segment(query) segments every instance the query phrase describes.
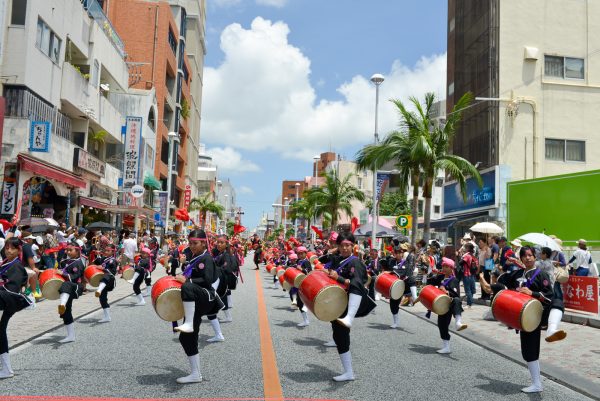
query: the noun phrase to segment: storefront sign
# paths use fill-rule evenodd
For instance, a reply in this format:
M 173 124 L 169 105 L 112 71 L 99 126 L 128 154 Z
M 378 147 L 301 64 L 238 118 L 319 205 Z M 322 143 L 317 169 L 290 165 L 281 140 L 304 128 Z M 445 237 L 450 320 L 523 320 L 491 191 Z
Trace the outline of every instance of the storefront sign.
M 94 183 L 90 183 L 90 191 L 89 193 L 91 197 L 94 197 L 108 200 L 110 203 L 112 200 L 112 192 L 109 188 L 98 185 Z
M 2 196 L 1 214 L 11 214 L 15 213 L 15 209 L 17 201 L 17 164 L 15 163 L 5 162 L 4 173 Z
M 599 303 L 598 282 L 598 278 L 594 277 L 574 276 L 569 276 L 569 281 L 562 285 L 564 305 L 566 308 L 597 314 L 599 313 Z
M 166 191 L 159 191 L 158 195 L 159 199 L 159 212 L 161 217 L 161 221 L 164 223 L 165 222 L 167 218 L 168 204 L 168 192 Z M 166 222 L 164 225 L 166 226 Z
M 136 185 L 132 186 L 130 191 L 133 197 L 137 198 L 141 198 L 144 195 L 145 191 L 144 187 L 136 184 Z
M 497 179 L 496 169 L 494 168 L 485 172 L 481 172 L 481 177 L 484 185 L 480 188 L 476 180 L 472 178 L 466 179 L 466 201 L 463 199 L 459 183 L 454 181 L 444 185 L 443 192 L 443 212 L 444 216 L 449 216 L 463 213 L 489 209 L 496 206 L 498 197 L 497 194 Z
M 184 204 L 183 206 L 186 210 L 189 206 L 191 201 L 191 187 L 190 185 L 186 185 L 185 187 L 184 196 Z
M 32 121 L 31 124 L 30 137 L 30 141 L 29 150 L 33 152 L 49 152 L 51 126 L 51 122 L 40 122 Z
M 123 189 L 129 189 L 138 183 L 140 160 L 140 140 L 142 132 L 142 117 L 135 117 L 129 116 L 126 118 L 125 141 L 125 161 L 123 181 Z
M 83 149 L 79 148 L 76 148 L 77 152 L 75 156 L 76 159 L 75 164 L 78 167 L 86 171 L 98 176 L 103 177 L 105 176 L 106 163 L 100 160 L 93 156 Z

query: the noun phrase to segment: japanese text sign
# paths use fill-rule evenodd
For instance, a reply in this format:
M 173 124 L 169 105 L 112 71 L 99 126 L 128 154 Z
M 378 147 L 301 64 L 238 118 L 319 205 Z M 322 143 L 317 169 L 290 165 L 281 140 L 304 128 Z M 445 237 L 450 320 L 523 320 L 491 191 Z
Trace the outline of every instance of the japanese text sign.
M 189 207 L 191 200 L 191 187 L 190 185 L 186 185 L 185 187 L 184 196 L 184 203 L 183 207 L 187 209 Z
M 30 141 L 29 150 L 33 152 L 49 152 L 51 126 L 51 122 L 41 122 L 31 121 Z
M 138 183 L 140 160 L 140 140 L 142 132 L 142 117 L 134 117 L 128 116 L 126 119 L 125 149 L 123 179 L 123 189 L 129 189 Z
M 17 167 L 16 163 L 5 163 L 4 174 L 2 197 L 1 209 L 0 214 L 11 214 L 15 213 L 15 208 L 17 201 L 17 181 L 16 177 L 17 171 Z
M 598 278 L 594 277 L 574 276 L 569 276 L 569 282 L 562 284 L 564 304 L 566 308 L 597 314 L 599 311 L 598 296 Z

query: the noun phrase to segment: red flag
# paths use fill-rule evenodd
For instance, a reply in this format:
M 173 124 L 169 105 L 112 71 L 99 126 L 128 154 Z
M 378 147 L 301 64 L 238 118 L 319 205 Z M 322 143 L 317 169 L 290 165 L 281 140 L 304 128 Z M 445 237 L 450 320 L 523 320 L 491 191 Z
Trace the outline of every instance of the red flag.
M 178 220 L 186 222 L 190 220 L 190 219 L 188 211 L 184 208 L 180 208 L 182 209 L 177 209 L 174 214 L 175 218 Z
M 16 210 L 14 215 L 12 221 L 11 221 L 13 225 L 18 223 L 22 205 L 22 199 L 19 199 L 18 203 L 17 204 Z
M 240 233 L 245 231 L 247 229 L 243 226 L 238 224 L 235 224 L 234 227 L 234 235 L 236 235 Z
M 322 231 L 318 229 L 319 228 L 315 226 L 311 226 L 311 228 L 321 240 L 323 239 L 323 235 Z
M 356 229 L 357 229 L 359 225 L 359 221 L 357 217 L 352 217 L 351 222 L 351 229 L 352 233 L 354 233 Z

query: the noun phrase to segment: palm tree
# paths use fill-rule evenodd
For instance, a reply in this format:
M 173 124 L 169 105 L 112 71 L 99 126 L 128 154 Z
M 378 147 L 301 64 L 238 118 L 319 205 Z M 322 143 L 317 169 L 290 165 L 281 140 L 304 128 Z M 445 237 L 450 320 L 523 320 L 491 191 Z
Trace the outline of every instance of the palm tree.
M 316 187 L 305 191 L 305 198 L 314 205 L 315 211 L 315 215 L 318 217 L 322 216 L 327 217 L 328 213 L 331 217 L 331 227 L 335 229 L 339 217 L 342 212 L 350 216 L 352 213 L 351 201 L 355 200 L 363 202 L 365 198 L 364 194 L 356 187 L 349 182 L 352 177 L 352 173 L 340 180 L 334 172 L 329 172 L 324 175 L 326 179 L 325 185 L 321 187 Z
M 206 222 L 207 212 L 215 213 L 218 218 L 222 218 L 225 208 L 220 204 L 210 198 L 212 194 L 208 193 L 205 196 L 194 198 L 190 200 L 190 204 L 188 208 L 189 211 L 199 210 L 201 214 L 202 218 L 202 227 L 205 228 Z
M 390 161 L 395 161 L 397 167 L 400 171 L 400 189 L 406 191 L 409 177 L 413 188 L 413 217 L 412 242 L 416 242 L 416 226 L 418 209 L 418 190 L 421 179 L 423 183 L 423 195 L 425 199 L 424 214 L 424 239 L 428 242 L 430 231 L 431 203 L 433 183 L 439 171 L 443 170 L 451 178 L 456 180 L 459 184 L 463 198 L 466 200 L 466 181 L 469 176 L 473 176 L 481 187 L 483 181 L 478 171 L 469 161 L 459 156 L 450 154 L 450 146 L 458 128 L 464 109 L 469 106 L 473 98 L 472 93 L 466 93 L 457 101 L 452 110 L 448 115 L 444 126 L 436 126 L 431 117 L 431 110 L 436 97 L 433 93 L 426 93 L 423 106 L 415 96 L 409 99 L 416 111 L 409 111 L 401 101 L 396 99 L 391 100 L 397 108 L 400 115 L 400 131 L 393 131 L 378 145 L 369 145 L 357 153 L 357 162 L 361 168 L 379 168 Z

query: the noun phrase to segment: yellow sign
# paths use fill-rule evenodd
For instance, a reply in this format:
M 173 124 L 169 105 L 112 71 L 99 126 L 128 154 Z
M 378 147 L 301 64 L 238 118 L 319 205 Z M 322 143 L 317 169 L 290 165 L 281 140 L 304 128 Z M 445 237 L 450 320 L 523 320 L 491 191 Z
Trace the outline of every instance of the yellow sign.
M 401 215 L 396 218 L 396 225 L 401 228 L 408 229 L 412 229 L 412 216 L 410 215 Z

